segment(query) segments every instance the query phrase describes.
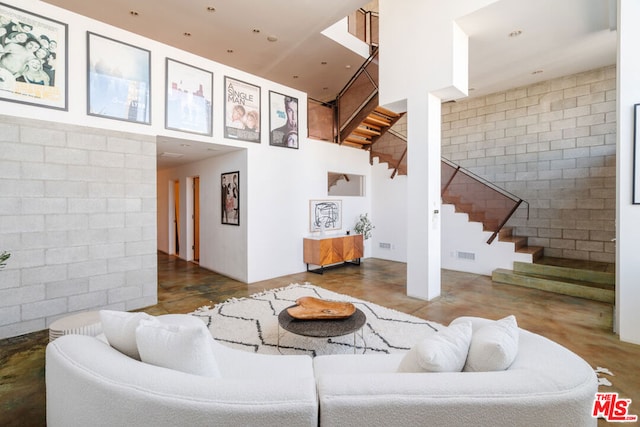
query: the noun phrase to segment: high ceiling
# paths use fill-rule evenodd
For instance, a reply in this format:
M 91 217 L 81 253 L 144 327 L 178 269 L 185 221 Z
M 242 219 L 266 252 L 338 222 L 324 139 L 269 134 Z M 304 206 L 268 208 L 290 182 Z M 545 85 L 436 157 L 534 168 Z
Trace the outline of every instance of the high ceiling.
M 49 3 L 227 65 L 308 93 L 310 97 L 321 100 L 333 99 L 364 59 L 320 33 L 369 1 L 363 0 L 113 0 L 96 2 L 85 0 L 43 0 Z M 459 20 L 458 24 L 469 35 L 469 96 L 478 96 L 613 64 L 616 60 L 615 12 L 611 8 L 616 0 L 500 0 L 495 3 Z M 416 43 L 416 54 L 420 54 L 420 43 Z

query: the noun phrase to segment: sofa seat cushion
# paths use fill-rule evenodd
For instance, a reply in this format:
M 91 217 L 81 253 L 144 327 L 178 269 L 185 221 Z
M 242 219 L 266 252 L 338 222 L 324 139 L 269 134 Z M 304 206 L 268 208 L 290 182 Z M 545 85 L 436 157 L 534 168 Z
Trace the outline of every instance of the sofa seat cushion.
M 437 332 L 430 335 L 419 342 L 407 353 L 398 367 L 398 372 L 459 372 L 463 369 L 468 353 L 472 335 L 471 321 L 463 322 L 462 321 L 441 329 Z

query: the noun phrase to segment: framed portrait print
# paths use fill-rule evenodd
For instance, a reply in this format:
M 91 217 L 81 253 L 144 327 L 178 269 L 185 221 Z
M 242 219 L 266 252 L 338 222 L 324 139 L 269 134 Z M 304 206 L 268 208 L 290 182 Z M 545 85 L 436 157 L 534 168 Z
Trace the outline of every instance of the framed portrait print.
M 211 72 L 198 68 L 167 58 L 166 63 L 166 93 L 165 128 L 175 130 L 211 136 L 212 132 L 212 112 L 213 76 Z
M 67 53 L 68 25 L 51 19 L 0 3 L 0 100 L 3 100 L 63 110 L 68 110 L 67 102 L 68 60 Z
M 224 136 L 226 138 L 260 143 L 260 87 L 234 79 L 225 76 L 224 82 L 225 96 L 225 101 L 224 105 L 225 109 Z
M 270 122 L 270 145 L 298 149 L 298 99 L 271 91 L 269 93 L 269 104 L 270 110 L 269 114 Z
M 150 51 L 89 32 L 87 32 L 88 60 L 88 114 L 90 115 L 144 124 L 151 124 L 150 61 Z
M 315 232 L 329 230 L 338 230 L 342 228 L 342 200 L 310 200 L 310 231 Z
M 236 225 L 240 225 L 240 190 L 239 173 L 237 170 L 236 172 L 221 173 L 221 212 L 222 224 Z

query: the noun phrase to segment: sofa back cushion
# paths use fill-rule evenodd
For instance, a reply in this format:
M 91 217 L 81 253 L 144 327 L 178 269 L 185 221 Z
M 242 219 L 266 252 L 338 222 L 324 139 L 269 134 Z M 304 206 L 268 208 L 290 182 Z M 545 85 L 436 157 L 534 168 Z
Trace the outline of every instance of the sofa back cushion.
M 501 319 L 490 322 L 474 330 L 472 336 L 467 359 L 463 371 L 478 372 L 500 371 L 508 369 L 515 359 L 518 353 L 519 341 L 519 330 L 515 316 L 511 315 Z M 466 322 L 465 318 L 453 320 L 452 324 L 459 322 Z
M 405 356 L 402 360 L 398 368 L 398 372 L 458 372 L 462 371 L 466 361 L 472 334 L 472 330 L 471 321 L 460 322 L 441 329 L 437 332 L 430 335 L 415 345 Z
M 136 342 L 136 329 L 142 319 L 152 319 L 153 317 L 143 312 L 137 312 L 133 313 L 121 311 L 105 310 L 101 310 L 99 314 L 101 320 L 103 332 L 110 346 L 130 357 L 140 361 L 140 357 Z
M 187 373 L 203 376 L 219 378 L 220 374 L 211 345 L 212 338 L 204 323 L 199 321 L 193 325 L 180 325 L 164 323 L 155 318 L 148 320 L 142 320 L 136 330 L 136 339 L 141 361 L 147 363 Z

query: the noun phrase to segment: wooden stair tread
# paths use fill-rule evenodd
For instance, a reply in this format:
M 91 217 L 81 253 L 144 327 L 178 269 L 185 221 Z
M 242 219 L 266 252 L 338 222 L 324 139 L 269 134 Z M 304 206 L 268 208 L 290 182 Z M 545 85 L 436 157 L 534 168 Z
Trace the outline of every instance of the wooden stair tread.
M 375 108 L 376 113 L 377 112 L 383 114 L 390 117 L 395 118 L 400 117 L 400 114 L 397 113 L 380 106 L 379 106 Z
M 381 118 L 377 117 L 373 117 L 372 115 L 368 115 L 363 121 L 364 123 L 376 125 L 383 127 L 388 127 L 390 126 L 390 122 Z
M 381 132 L 363 127 L 359 127 L 355 129 L 353 133 L 354 133 L 367 136 L 377 136 L 381 135 Z

